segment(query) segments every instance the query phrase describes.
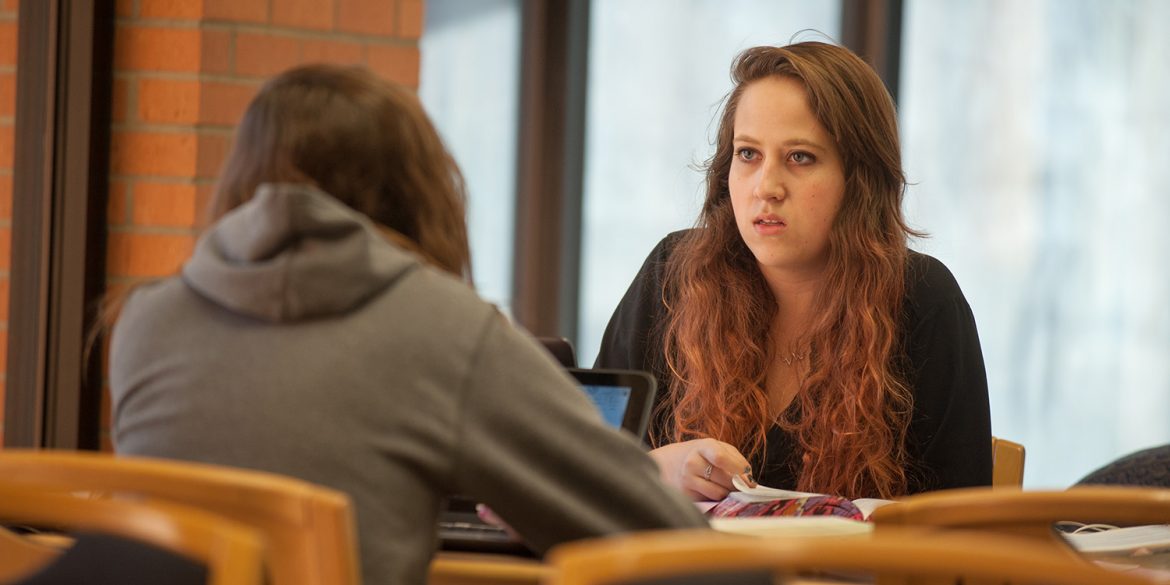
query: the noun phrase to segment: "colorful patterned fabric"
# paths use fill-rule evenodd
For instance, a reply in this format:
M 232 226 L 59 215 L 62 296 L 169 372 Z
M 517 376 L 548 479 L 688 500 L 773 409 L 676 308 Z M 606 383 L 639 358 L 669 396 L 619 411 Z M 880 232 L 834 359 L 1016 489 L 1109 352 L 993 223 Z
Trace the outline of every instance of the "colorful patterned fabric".
M 729 496 L 710 509 L 707 514 L 713 517 L 753 517 L 776 516 L 835 516 L 857 520 L 865 520 L 864 516 L 860 509 L 849 499 L 837 496 L 822 495 L 797 498 L 762 501 L 743 501 Z

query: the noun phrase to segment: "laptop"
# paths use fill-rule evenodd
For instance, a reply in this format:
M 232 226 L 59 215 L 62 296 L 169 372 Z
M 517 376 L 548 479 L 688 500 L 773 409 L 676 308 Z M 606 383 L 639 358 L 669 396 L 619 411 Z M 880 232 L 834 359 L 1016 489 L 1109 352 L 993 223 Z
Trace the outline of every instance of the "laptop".
M 611 426 L 625 430 L 640 438 L 644 437 L 653 405 L 656 384 L 652 376 L 644 372 L 628 370 L 606 370 L 566 368 L 567 372 L 573 377 L 598 408 L 604 421 Z M 476 501 L 465 498 L 453 497 L 448 499 L 446 509 L 440 514 L 439 525 L 440 549 L 504 553 L 532 556 L 532 552 L 522 543 L 512 540 L 504 530 L 479 520 L 475 510 Z

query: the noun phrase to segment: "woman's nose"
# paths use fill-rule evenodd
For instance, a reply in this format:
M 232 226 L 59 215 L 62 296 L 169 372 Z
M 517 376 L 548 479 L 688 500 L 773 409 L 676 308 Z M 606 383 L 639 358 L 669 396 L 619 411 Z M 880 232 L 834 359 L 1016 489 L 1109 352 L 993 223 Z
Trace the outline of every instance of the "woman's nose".
M 786 197 L 787 193 L 787 186 L 784 174 L 784 169 L 775 165 L 765 165 L 761 170 L 759 180 L 756 185 L 755 192 L 756 197 L 762 200 L 780 200 Z

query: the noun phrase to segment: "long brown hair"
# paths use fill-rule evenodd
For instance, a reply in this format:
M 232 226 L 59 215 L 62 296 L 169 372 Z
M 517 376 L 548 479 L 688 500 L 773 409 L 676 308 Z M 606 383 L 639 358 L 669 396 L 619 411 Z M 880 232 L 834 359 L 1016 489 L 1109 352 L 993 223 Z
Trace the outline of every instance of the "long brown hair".
M 261 183 L 310 183 L 376 222 L 405 236 L 422 254 L 443 269 L 458 276 L 470 275 L 470 258 L 465 215 L 466 194 L 462 175 L 414 94 L 406 88 L 381 79 L 363 68 L 318 64 L 292 68 L 266 83 L 246 110 L 209 207 L 212 222 L 251 198 Z
M 248 105 L 205 215 L 211 223 L 252 198 L 262 183 L 303 183 L 315 186 L 382 226 L 387 237 L 448 272 L 471 281 L 470 256 L 465 214 L 466 192 L 462 175 L 414 94 L 406 88 L 381 79 L 364 68 L 313 63 L 291 69 L 268 81 Z M 100 304 L 97 326 L 91 330 L 87 347 L 112 328 L 123 305 L 135 286 L 109 291 Z
M 854 497 L 902 495 L 907 485 L 905 437 L 912 402 L 902 369 L 899 326 L 904 294 L 908 235 L 919 235 L 907 226 L 900 210 L 904 188 L 895 109 L 887 90 L 870 67 L 847 49 L 815 41 L 780 47 L 755 47 L 742 52 L 732 64 L 733 89 L 726 100 L 717 135 L 715 153 L 706 165 L 707 194 L 697 225 L 678 245 L 667 264 L 667 301 L 670 315 L 664 332 L 673 408 L 670 427 L 657 443 L 709 436 L 733 444 L 750 458 L 762 459 L 767 431 L 775 422 L 796 437 L 802 451 L 797 489 Z M 845 199 L 832 227 L 828 265 L 813 310 L 813 322 L 800 338 L 809 349 L 809 373 L 791 407 L 776 422 L 770 417 L 765 382 L 769 362 L 777 358 L 767 340 L 778 305 L 736 226 L 728 185 L 736 108 L 747 85 L 769 76 L 793 77 L 804 85 L 812 111 L 834 139 L 842 159 L 845 176 Z

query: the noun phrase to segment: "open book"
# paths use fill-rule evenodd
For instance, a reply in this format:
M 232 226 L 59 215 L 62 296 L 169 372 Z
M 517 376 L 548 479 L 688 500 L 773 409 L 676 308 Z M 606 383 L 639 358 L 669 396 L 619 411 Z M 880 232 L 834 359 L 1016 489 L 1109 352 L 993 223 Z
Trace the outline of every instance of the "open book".
M 872 511 L 893 501 L 868 498 L 853 500 L 838 496 L 783 490 L 763 486 L 749 487 L 737 477 L 732 481 L 738 491 L 733 491 L 707 511 L 707 515 L 716 518 L 739 517 L 804 516 L 832 516 L 861 521 L 867 519 Z
M 1170 583 L 1170 525 L 1160 524 L 1105 529 L 1096 531 L 1064 533 L 1063 537 L 1080 553 L 1086 556 L 1097 564 L 1111 570 L 1121 571 L 1150 578 L 1151 582 Z M 1075 523 L 1057 523 L 1066 526 Z

